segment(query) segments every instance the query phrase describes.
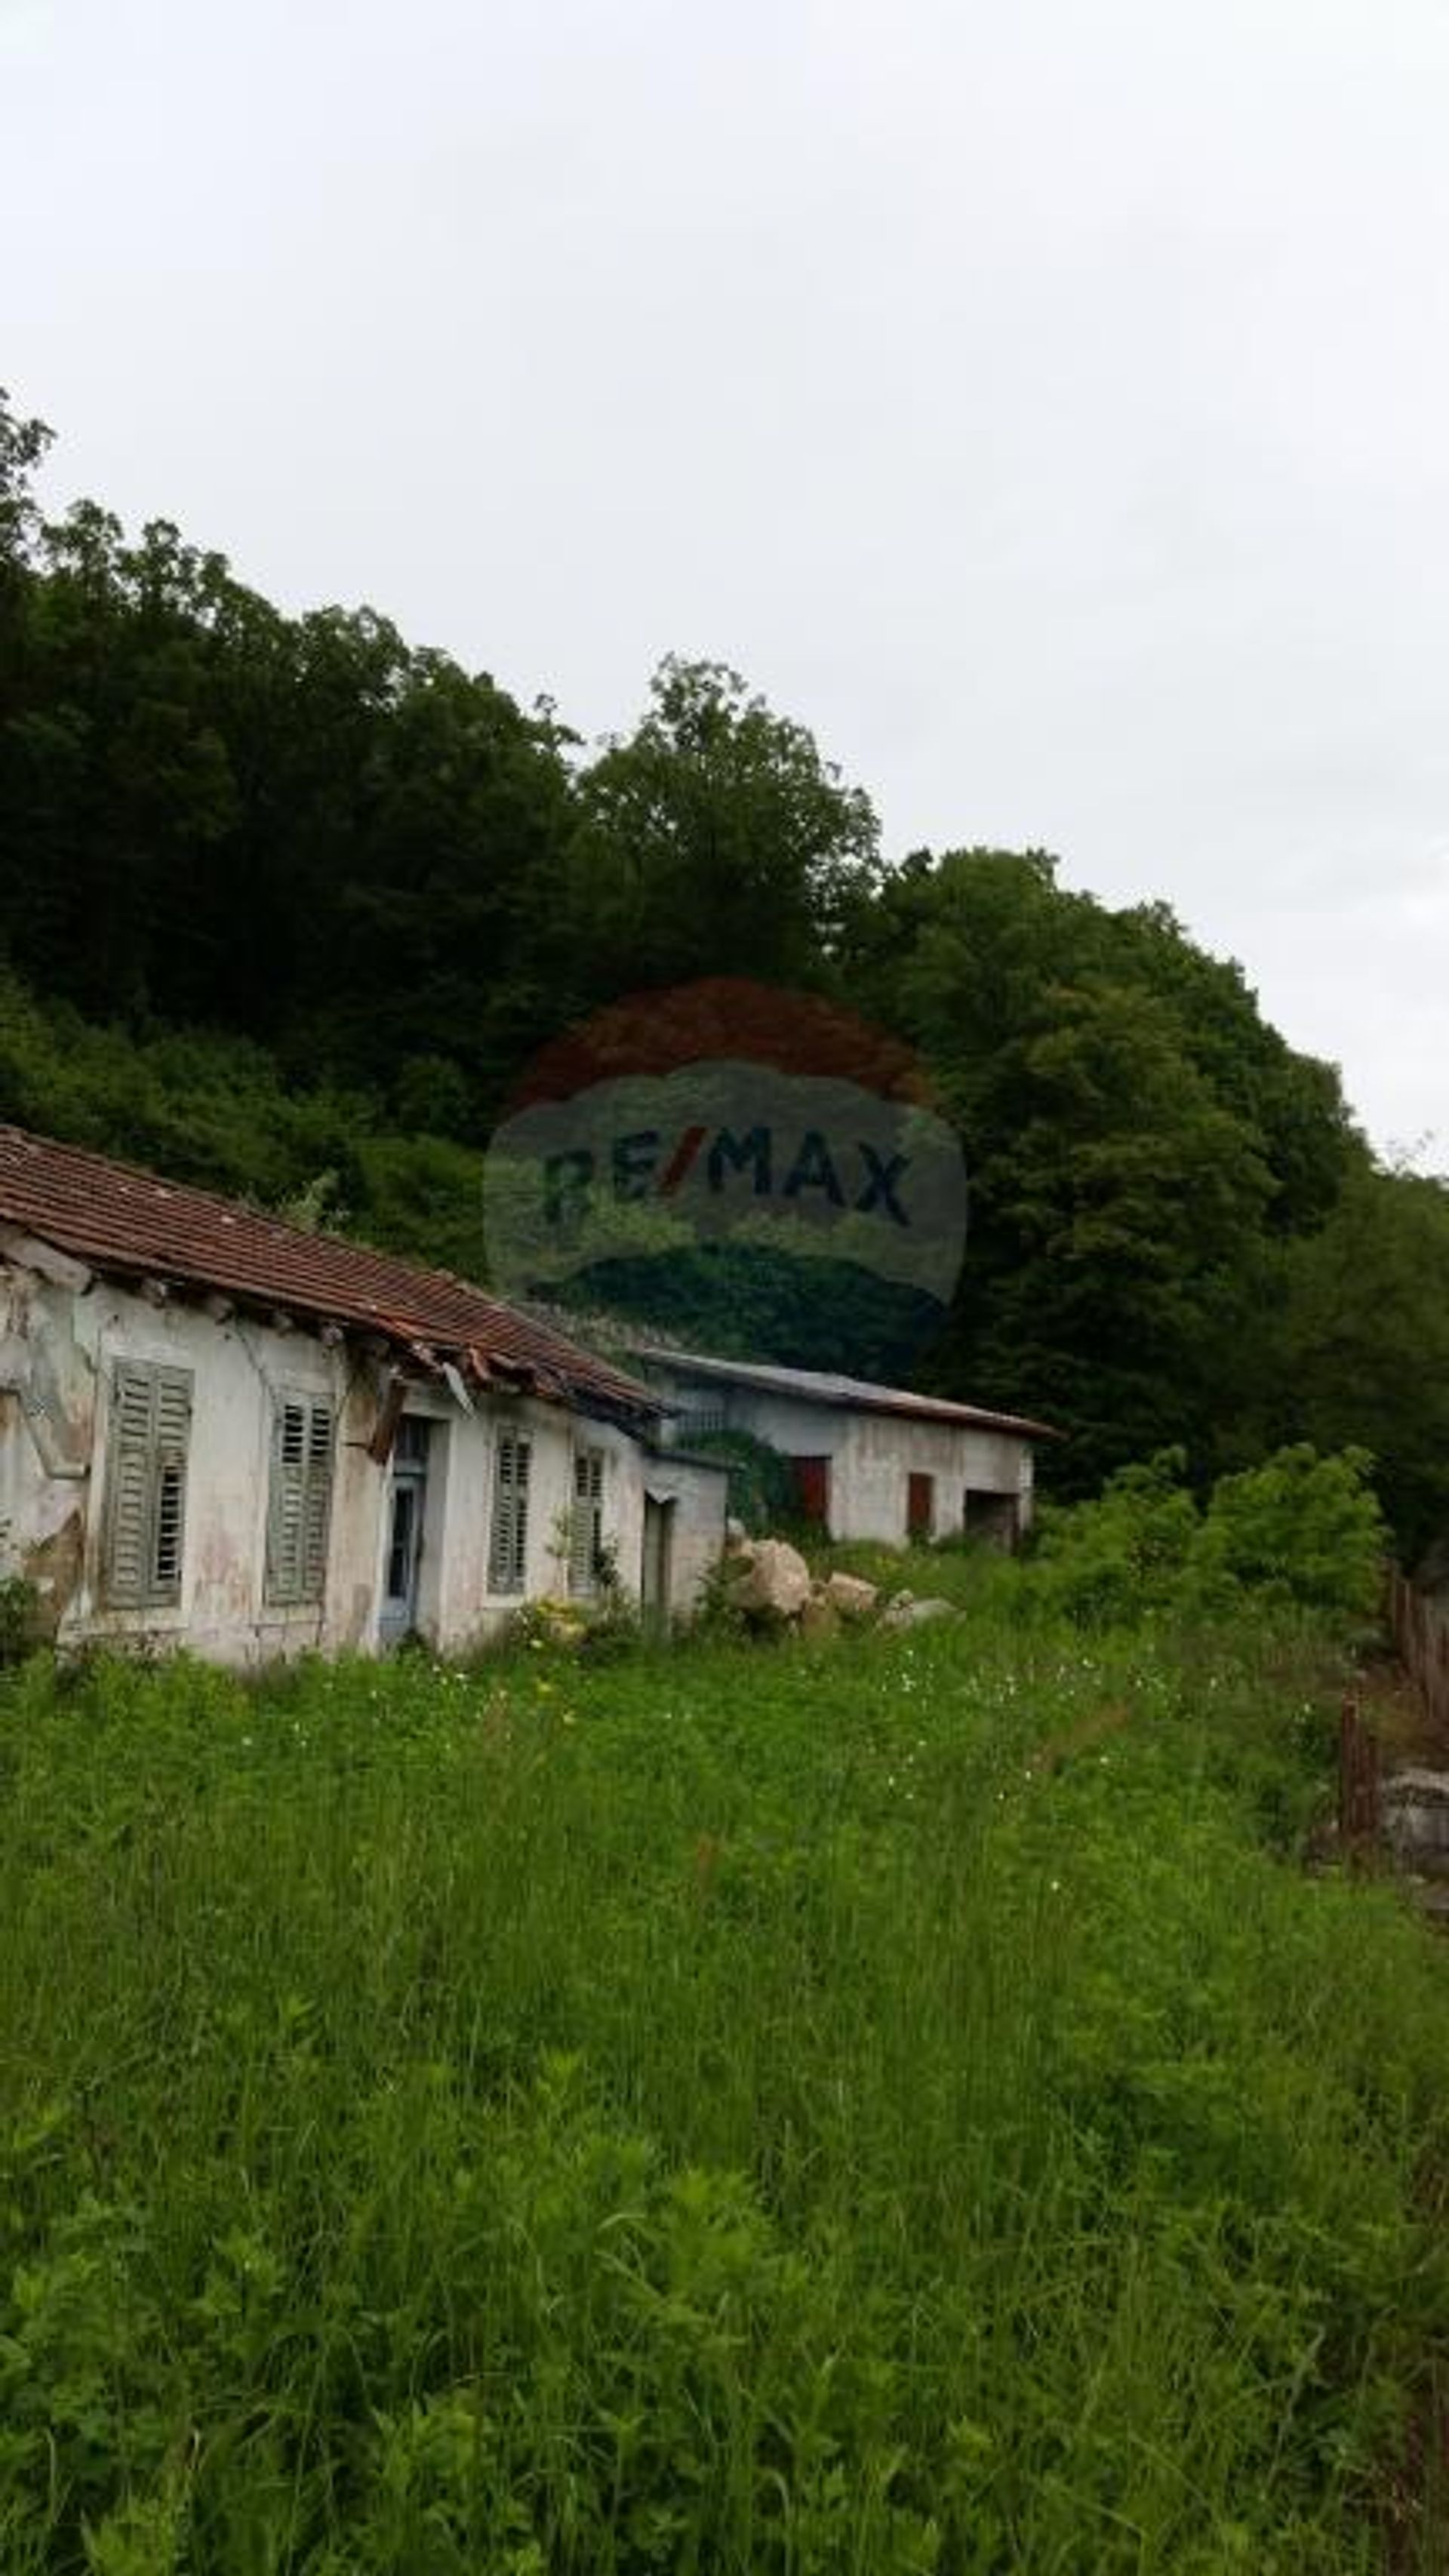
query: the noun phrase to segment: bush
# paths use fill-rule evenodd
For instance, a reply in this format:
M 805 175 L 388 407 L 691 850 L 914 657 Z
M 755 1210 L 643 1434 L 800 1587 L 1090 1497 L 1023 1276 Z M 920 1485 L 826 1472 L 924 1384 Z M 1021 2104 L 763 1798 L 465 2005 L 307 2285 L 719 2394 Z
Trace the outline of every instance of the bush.
M 493 1655 L 524 1650 L 587 1654 L 594 1659 L 606 1659 L 628 1653 L 640 1643 L 643 1632 L 637 1607 L 616 1583 L 603 1584 L 593 1596 L 544 1596 L 526 1603 L 513 1613 L 488 1651 Z
M 1360 1449 L 1322 1458 L 1306 1443 L 1281 1450 L 1260 1467 L 1220 1479 L 1202 1512 L 1184 1485 L 1185 1453 L 1172 1448 L 1113 1476 L 1098 1499 L 1067 1509 L 1043 1510 L 1032 1585 L 1040 1603 L 1087 1626 L 1127 1621 L 1147 1611 L 1228 1609 L 1254 1596 L 1266 1606 L 1296 1606 L 1355 1619 L 1373 1612 L 1388 1538 L 1369 1480 L 1371 1461 Z
M 1100 1498 L 1068 1508 L 1043 1507 L 1035 1555 L 1042 1577 L 1041 1587 L 1052 1607 L 1085 1624 L 1107 1625 L 1171 1603 L 1182 1581 L 1200 1525 L 1197 1507 L 1181 1482 L 1186 1463 L 1184 1451 L 1175 1448 L 1158 1452 L 1150 1461 L 1122 1469 L 1110 1479 Z
M 1262 1466 L 1218 1481 L 1190 1552 L 1189 1589 L 1205 1605 L 1229 1604 L 1244 1589 L 1276 1601 L 1362 1616 L 1372 1614 L 1379 1597 L 1388 1542 L 1381 1510 L 1369 1482 L 1372 1460 L 1358 1448 L 1323 1458 L 1307 1443 L 1282 1449 Z
M 728 1469 L 728 1510 L 752 1535 L 762 1535 L 793 1523 L 799 1516 L 799 1499 L 788 1460 L 768 1443 L 743 1430 L 728 1429 L 689 1436 L 686 1444 L 690 1453 L 724 1462 Z
M 34 1585 L 19 1574 L 0 1579 L 0 1666 L 21 1661 L 38 1639 L 40 1630 L 38 1594 Z

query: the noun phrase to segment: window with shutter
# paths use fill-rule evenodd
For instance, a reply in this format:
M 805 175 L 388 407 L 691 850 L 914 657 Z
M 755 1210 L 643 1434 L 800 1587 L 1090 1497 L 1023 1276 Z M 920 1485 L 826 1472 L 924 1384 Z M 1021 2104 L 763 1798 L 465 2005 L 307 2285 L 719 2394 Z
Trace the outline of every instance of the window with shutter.
M 299 1395 L 284 1395 L 277 1399 L 274 1421 L 265 1587 L 268 1602 L 281 1606 L 321 1602 L 325 1592 L 333 1476 L 334 1411 L 330 1403 Z
M 190 1371 L 147 1363 L 117 1362 L 113 1373 L 108 1452 L 108 1494 L 104 1544 L 103 1590 L 109 1603 L 118 1607 L 169 1605 L 180 1601 L 184 1556 L 186 1480 L 194 1380 Z
M 526 1583 L 528 1496 L 531 1443 L 526 1436 L 512 1432 L 501 1432 L 496 1447 L 489 1580 L 493 1592 L 522 1592 Z
M 570 1591 L 576 1595 L 590 1595 L 597 1589 L 602 1537 L 603 1453 L 598 1451 L 580 1449 L 574 1454 L 574 1494 L 569 1526 L 570 1553 L 569 1570 Z

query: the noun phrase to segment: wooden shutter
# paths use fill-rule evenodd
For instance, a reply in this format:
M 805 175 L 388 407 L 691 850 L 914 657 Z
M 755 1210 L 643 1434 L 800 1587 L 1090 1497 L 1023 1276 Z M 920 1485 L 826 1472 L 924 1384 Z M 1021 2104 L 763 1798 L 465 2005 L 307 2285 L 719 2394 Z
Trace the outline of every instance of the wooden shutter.
M 333 1414 L 330 1404 L 296 1396 L 279 1397 L 275 1413 L 267 1543 L 266 1592 L 268 1600 L 281 1605 L 321 1600 L 325 1590 L 331 1503 Z
M 528 1495 L 531 1442 L 524 1435 L 504 1431 L 499 1435 L 495 1455 L 495 1480 L 490 1555 L 489 1588 L 496 1592 L 515 1592 L 526 1588 Z
M 175 1603 L 180 1600 L 184 1555 L 186 1476 L 192 1405 L 192 1374 L 182 1369 L 120 1361 L 114 1371 L 110 1427 L 104 1588 L 108 1601 L 120 1607 Z
M 333 1420 L 331 1406 L 313 1403 L 308 1433 L 307 1477 L 302 1539 L 302 1590 L 307 1601 L 320 1601 L 325 1594 L 333 1475 Z
M 304 1480 L 306 1409 L 300 1401 L 283 1399 L 275 1407 L 267 1545 L 266 1594 L 270 1601 L 285 1603 L 299 1598 Z
M 184 1540 L 186 1472 L 191 1412 L 191 1374 L 171 1369 L 157 1369 L 155 1376 L 156 1398 L 156 1490 L 152 1568 L 152 1599 L 174 1601 L 180 1598 Z
M 598 1450 L 577 1450 L 574 1457 L 574 1495 L 569 1527 L 570 1550 L 569 1579 L 571 1593 L 586 1595 L 596 1590 L 602 1515 L 603 1456 Z
M 146 1368 L 119 1362 L 114 1371 L 109 1429 L 108 1494 L 105 1589 L 108 1599 L 117 1606 L 140 1605 L 146 1598 L 152 1480 L 152 1372 Z

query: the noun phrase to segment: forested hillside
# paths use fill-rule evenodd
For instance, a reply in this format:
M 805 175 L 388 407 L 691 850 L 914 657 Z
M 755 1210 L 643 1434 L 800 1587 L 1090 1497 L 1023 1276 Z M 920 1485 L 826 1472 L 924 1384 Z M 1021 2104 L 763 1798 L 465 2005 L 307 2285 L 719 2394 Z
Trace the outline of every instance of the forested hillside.
M 483 1265 L 478 1156 L 510 1084 L 536 1045 L 623 991 L 731 972 L 824 992 L 916 1046 L 962 1136 L 973 1188 L 969 1255 L 948 1330 L 924 1365 L 942 1388 L 1051 1415 L 1073 1432 L 1055 1471 L 1073 1489 L 1166 1442 L 1184 1442 L 1197 1472 L 1241 1464 L 1288 1438 L 1367 1445 L 1407 1549 L 1449 1521 L 1449 1195 L 1438 1181 L 1378 1169 L 1328 1067 L 1296 1054 L 1263 1020 L 1241 971 L 1195 947 L 1163 904 L 1114 911 L 1060 885 L 1049 857 L 963 847 L 886 862 L 869 798 L 723 667 L 666 662 L 634 732 L 591 752 L 549 705 L 525 711 L 497 682 L 405 640 L 372 610 L 285 616 L 164 522 L 133 539 L 95 502 L 47 519 L 33 493 L 49 434 L 0 406 L 0 1113 L 472 1272 Z

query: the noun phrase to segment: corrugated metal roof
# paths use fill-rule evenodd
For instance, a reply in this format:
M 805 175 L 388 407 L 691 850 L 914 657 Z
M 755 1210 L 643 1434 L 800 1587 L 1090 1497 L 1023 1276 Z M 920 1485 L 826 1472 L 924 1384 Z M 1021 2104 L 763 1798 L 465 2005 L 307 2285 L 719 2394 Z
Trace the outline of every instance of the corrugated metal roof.
M 466 1282 L 328 1234 L 309 1232 L 204 1190 L 174 1183 L 77 1147 L 0 1125 L 0 1219 L 106 1273 L 133 1279 L 149 1277 L 186 1289 L 215 1291 L 307 1318 L 379 1334 L 431 1363 L 449 1357 L 478 1383 L 491 1382 L 623 1414 L 658 1416 L 658 1394 Z
M 1032 1439 L 1060 1439 L 1065 1435 L 1035 1420 L 827 1372 L 807 1371 L 769 1364 L 744 1362 L 635 1342 L 633 1355 L 642 1362 L 716 1382 L 729 1382 L 811 1402 L 836 1405 L 981 1430 L 992 1430 Z

